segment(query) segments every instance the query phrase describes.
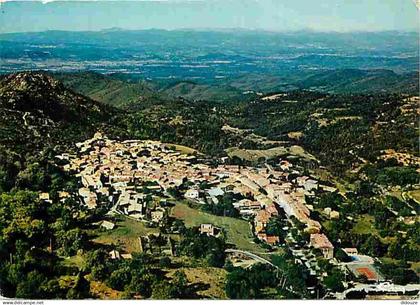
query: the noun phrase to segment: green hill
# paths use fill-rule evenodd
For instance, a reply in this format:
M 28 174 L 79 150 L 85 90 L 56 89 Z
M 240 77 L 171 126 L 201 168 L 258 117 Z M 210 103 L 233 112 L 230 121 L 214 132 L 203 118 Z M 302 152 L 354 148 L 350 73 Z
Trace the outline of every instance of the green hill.
M 418 79 L 418 73 L 414 72 L 410 73 L 398 74 L 390 70 L 367 70 L 346 69 L 342 70 L 337 70 L 317 72 L 307 77 L 300 81 L 296 82 L 296 86 L 302 89 L 313 89 L 335 93 L 382 93 L 386 92 L 391 93 L 407 93 L 414 94 L 418 93 L 419 88 Z
M 197 100 L 218 101 L 222 102 L 239 100 L 243 100 L 245 97 L 241 90 L 228 85 L 220 84 L 201 84 L 193 82 L 187 81 L 181 81 L 166 86 L 159 91 L 162 92 L 170 97 L 174 98 L 178 98 L 180 97 L 189 100 Z
M 117 107 L 124 107 L 141 102 L 148 99 L 157 98 L 161 98 L 160 94 L 158 94 L 152 84 L 145 81 L 131 82 L 124 81 L 114 77 L 91 72 L 80 72 L 76 73 L 60 73 L 54 74 L 55 78 L 63 82 L 64 85 L 78 92 L 95 100 Z

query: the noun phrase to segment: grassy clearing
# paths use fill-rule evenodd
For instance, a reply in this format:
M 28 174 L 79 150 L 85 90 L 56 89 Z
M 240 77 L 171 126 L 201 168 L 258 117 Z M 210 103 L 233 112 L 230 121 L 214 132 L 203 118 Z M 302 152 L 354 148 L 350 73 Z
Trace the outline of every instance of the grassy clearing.
M 223 299 L 227 299 L 225 292 L 224 287 L 226 281 L 227 271 L 221 268 L 207 267 L 196 267 L 192 268 L 182 268 L 172 269 L 168 271 L 167 276 L 172 278 L 173 274 L 178 270 L 185 272 L 187 278 L 190 286 L 194 287 L 195 293 L 198 298 Z
M 420 275 L 420 261 L 416 262 L 413 262 L 411 265 L 411 269 L 419 275 Z
M 360 116 L 343 116 L 339 117 L 336 117 L 332 122 L 333 124 L 338 122 L 342 120 L 349 120 L 353 121 L 356 120 L 360 120 L 363 118 Z
M 403 192 L 401 190 L 397 190 L 393 189 L 394 190 L 389 191 L 389 195 L 392 196 L 393 196 L 402 201 L 405 201 Z
M 378 234 L 377 230 L 374 226 L 374 217 L 370 215 L 364 214 L 366 215 L 361 215 L 357 220 L 357 224 L 353 227 L 352 232 L 355 234 Z
M 306 151 L 303 148 L 303 147 L 296 145 L 294 145 L 287 149 L 289 149 L 289 153 L 293 155 L 298 156 L 304 159 L 309 160 L 317 160 L 314 156 L 310 154 Z
M 273 145 L 281 145 L 286 143 L 287 144 L 289 142 L 270 140 L 266 138 L 268 137 L 264 137 L 251 132 L 251 129 L 241 129 L 234 127 L 225 124 L 222 128 L 223 131 L 228 133 L 232 133 L 243 138 L 245 140 L 251 141 L 258 144 Z
M 380 239 L 383 243 L 388 244 L 389 244 L 395 240 L 395 237 L 384 237 L 386 238 L 381 237 L 377 229 L 375 228 L 374 223 L 374 217 L 370 215 L 366 214 L 364 214 L 359 216 L 355 225 L 352 230 L 352 233 L 357 234 L 361 234 L 361 235 L 365 234 L 374 235 Z
M 310 173 L 315 176 L 318 180 L 324 181 L 328 181 L 333 183 L 334 187 L 336 187 L 339 193 L 345 197 L 347 197 L 345 195 L 347 191 L 354 191 L 356 187 L 354 184 L 351 184 L 344 180 L 345 179 L 340 179 L 334 176 L 326 169 L 321 168 L 317 168 L 313 170 L 310 170 Z
M 412 199 L 418 203 L 419 205 L 420 203 L 420 189 L 416 189 L 418 190 L 415 190 L 407 192 L 408 197 Z
M 76 267 L 80 269 L 82 268 L 84 263 L 84 259 L 82 255 L 78 254 L 67 258 L 63 258 L 62 265 L 68 267 Z
M 229 148 L 225 150 L 229 157 L 233 157 L 235 156 L 242 159 L 249 161 L 257 161 L 261 158 L 270 159 L 280 156 L 292 155 L 297 156 L 303 158 L 307 160 L 316 160 L 316 158 L 310 154 L 305 151 L 301 146 L 293 145 L 295 146 L 288 147 L 280 146 L 264 150 L 252 150 L 242 149 L 235 147 Z
M 184 203 L 177 203 L 175 207 L 172 208 L 171 215 L 176 218 L 183 220 L 188 228 L 189 227 L 198 226 L 203 223 L 210 223 L 214 225 L 225 229 L 227 233 L 227 240 L 228 242 L 236 245 L 238 249 L 246 250 L 254 252 L 267 252 L 262 248 L 253 242 L 253 235 L 251 231 L 250 225 L 247 221 L 229 217 L 218 216 L 203 212 L 189 207 Z
M 396 259 L 389 257 L 382 257 L 380 258 L 381 262 L 382 262 L 386 264 L 398 264 L 400 261 Z
M 229 157 L 235 157 L 249 161 L 258 161 L 260 158 L 264 158 L 269 159 L 274 158 L 278 156 L 286 155 L 288 150 L 284 147 L 279 147 L 266 150 L 251 150 L 241 149 L 234 147 L 233 148 L 229 148 L 225 150 Z
M 173 149 L 173 147 L 175 151 L 185 154 L 201 154 L 199 151 L 189 147 L 181 145 L 169 143 L 165 143 L 164 145 L 169 148 Z
M 113 289 L 109 287 L 104 283 L 96 281 L 93 281 L 89 276 L 84 277 L 90 282 L 90 294 L 96 298 L 104 300 L 112 300 L 121 299 L 121 296 L 122 292 Z
M 298 131 L 294 132 L 289 132 L 288 135 L 289 138 L 298 140 L 302 138 L 304 134 L 302 132 Z
M 144 223 L 122 216 L 117 219 L 116 223 L 117 227 L 112 230 L 107 231 L 99 229 L 95 232 L 99 235 L 93 241 L 97 243 L 109 245 L 113 244 L 118 245 L 125 251 L 129 253 L 135 252 L 139 252 L 140 250 L 138 242 L 138 237 L 152 233 L 158 233 L 158 228 L 150 228 L 146 227 Z
M 76 282 L 77 276 L 66 275 L 62 275 L 64 276 L 59 277 L 58 282 L 60 288 L 64 289 L 68 289 L 74 286 L 75 282 Z

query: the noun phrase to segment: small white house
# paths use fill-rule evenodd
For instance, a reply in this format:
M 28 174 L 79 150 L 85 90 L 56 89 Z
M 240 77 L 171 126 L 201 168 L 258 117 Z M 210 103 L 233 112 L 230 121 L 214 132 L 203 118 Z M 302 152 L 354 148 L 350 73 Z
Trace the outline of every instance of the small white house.
M 184 195 L 185 198 L 190 199 L 196 200 L 199 199 L 199 191 L 196 189 L 189 189 L 189 191 L 188 189 Z
M 115 224 L 111 222 L 107 221 L 103 221 L 101 225 L 101 227 L 102 227 L 108 230 L 112 230 L 115 226 Z

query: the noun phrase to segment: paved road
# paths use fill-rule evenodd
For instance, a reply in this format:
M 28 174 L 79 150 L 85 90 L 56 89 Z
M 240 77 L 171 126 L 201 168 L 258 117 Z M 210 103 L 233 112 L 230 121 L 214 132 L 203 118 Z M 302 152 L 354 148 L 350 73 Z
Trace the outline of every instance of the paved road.
M 278 269 L 280 269 L 279 268 L 266 259 L 263 258 L 253 253 L 246 251 L 235 249 L 227 249 L 226 248 L 225 253 L 236 253 L 243 254 L 254 259 L 259 262 L 264 263 L 262 264 L 267 264 Z

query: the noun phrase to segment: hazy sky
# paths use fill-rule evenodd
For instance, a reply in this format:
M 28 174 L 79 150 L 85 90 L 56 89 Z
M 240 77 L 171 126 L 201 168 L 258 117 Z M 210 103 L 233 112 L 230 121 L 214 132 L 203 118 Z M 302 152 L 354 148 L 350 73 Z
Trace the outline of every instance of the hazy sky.
M 99 30 L 107 28 L 118 27 L 128 29 L 146 29 L 153 28 L 168 29 L 191 28 L 238 28 L 261 29 L 279 31 L 309 30 L 326 31 L 347 31 L 418 30 L 418 11 L 412 0 L 176 0 L 156 1 L 152 0 L 134 1 L 53 1 L 47 0 L 43 2 L 37 1 L 12 1 L 1 3 L 0 32 L 18 32 L 52 30 Z

